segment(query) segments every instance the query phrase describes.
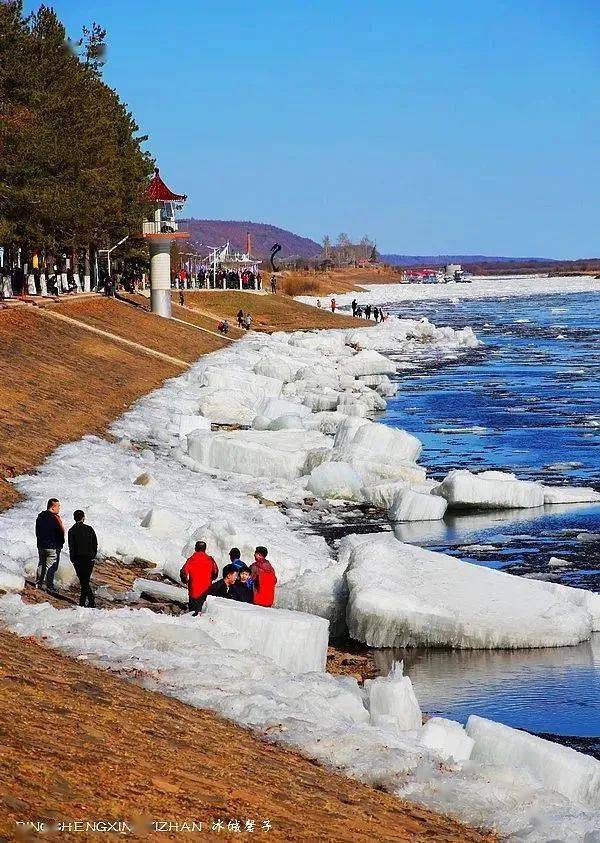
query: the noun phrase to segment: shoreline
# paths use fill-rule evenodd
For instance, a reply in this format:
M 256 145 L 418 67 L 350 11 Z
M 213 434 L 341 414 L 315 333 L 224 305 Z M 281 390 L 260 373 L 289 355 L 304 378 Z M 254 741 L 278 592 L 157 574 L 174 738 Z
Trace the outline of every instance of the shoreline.
M 67 353 L 67 359 L 78 363 L 82 353 L 92 361 L 91 377 L 99 380 L 100 391 L 95 404 L 94 416 L 78 416 L 75 427 L 62 425 L 44 426 L 43 408 L 47 400 L 43 386 L 35 385 L 35 403 L 38 415 L 29 415 L 30 430 L 24 434 L 24 442 L 34 442 L 34 447 L 21 452 L 12 450 L 4 454 L 2 465 L 5 475 L 7 467 L 9 476 L 28 470 L 38 476 L 51 449 L 57 446 L 68 446 L 69 436 L 78 433 L 99 433 L 106 437 L 106 423 L 112 423 L 115 412 L 112 407 L 123 407 L 123 397 L 128 404 L 149 393 L 147 388 L 158 387 L 172 376 L 178 374 L 176 370 L 169 371 L 158 361 L 140 370 L 139 361 L 128 352 L 123 352 L 108 341 L 95 339 L 91 346 L 85 332 L 72 326 L 62 326 L 56 336 L 44 334 L 43 344 L 37 342 L 35 316 L 28 309 L 19 307 L 0 313 L 0 328 L 8 331 L 3 349 L 10 355 L 3 370 L 8 371 L 15 361 L 23 362 L 29 372 L 35 373 L 38 366 L 37 351 L 59 343 Z M 311 818 L 304 820 L 301 827 L 281 831 L 274 827 L 273 833 L 276 839 L 304 839 L 302 828 L 308 832 L 311 826 L 320 839 L 331 840 L 362 839 L 362 827 L 358 817 L 353 820 L 356 811 L 362 815 L 367 814 L 377 825 L 375 835 L 385 834 L 387 839 L 412 839 L 416 835 L 426 834 L 427 839 L 462 842 L 467 840 L 480 841 L 494 839 L 489 833 L 481 834 L 442 815 L 422 809 L 345 778 L 343 790 L 347 795 L 338 806 L 340 789 L 335 774 L 325 767 L 315 766 L 314 762 L 301 759 L 305 767 L 321 777 L 319 785 L 313 784 L 309 793 L 306 789 L 309 781 L 304 773 L 299 773 L 300 785 L 293 784 L 294 767 L 289 765 L 290 751 L 278 746 L 271 746 L 262 739 L 252 736 L 251 740 L 264 748 L 268 755 L 266 759 L 258 752 L 254 777 L 260 779 L 270 775 L 269 766 L 276 762 L 281 765 L 277 774 L 283 789 L 273 786 L 273 795 L 262 799 L 262 808 L 277 816 L 279 795 L 287 817 L 291 794 L 298 793 L 299 801 L 298 815 L 304 816 L 307 809 Z M 58 659 L 51 673 L 54 687 L 60 688 L 65 682 L 65 668 L 72 673 L 69 695 L 75 711 L 86 710 L 90 716 L 104 718 L 102 698 L 108 677 L 107 673 L 81 663 L 74 653 L 66 659 L 52 649 L 48 649 L 48 659 Z M 19 744 L 11 750 L 17 751 L 12 768 L 4 768 L 5 793 L 14 795 L 13 802 L 4 802 L 1 823 L 3 833 L 11 836 L 15 827 L 9 821 L 38 816 L 50 819 L 66 815 L 56 811 L 55 804 L 69 806 L 70 798 L 65 784 L 62 791 L 52 796 L 52 790 L 46 790 L 35 798 L 35 806 L 28 801 L 32 793 L 36 792 L 33 780 L 28 783 L 24 791 L 15 791 L 12 776 L 14 765 L 18 767 L 23 747 Z M 67 760 L 67 768 L 63 768 L 63 781 L 67 781 L 71 794 L 76 795 L 83 785 L 86 789 L 85 801 L 99 815 L 117 818 L 139 811 L 138 803 L 123 792 L 113 802 L 107 802 L 104 797 L 114 793 L 117 779 L 111 778 L 110 782 L 102 778 L 102 766 L 97 778 L 104 783 L 100 792 L 96 789 L 97 783 L 87 778 L 87 768 L 78 771 L 79 757 L 70 755 Z M 44 651 L 11 633 L 0 632 L 0 647 L 6 643 L 12 655 L 23 659 L 18 669 L 30 688 L 35 689 L 37 699 L 34 705 L 40 703 L 47 714 L 52 698 L 42 679 L 41 666 L 43 660 L 36 655 Z M 185 770 L 180 774 L 181 766 L 191 763 L 196 753 L 189 758 L 180 750 L 178 756 L 181 762 L 164 771 L 164 782 L 152 788 L 159 798 L 145 803 L 149 809 L 154 804 L 157 816 L 183 814 L 180 788 L 186 786 Z M 56 780 L 54 761 L 56 750 L 37 741 L 37 749 L 36 768 L 46 770 L 52 779 Z M 167 723 L 178 723 L 177 711 L 170 711 L 177 702 L 166 696 L 160 695 L 162 709 L 168 712 L 162 727 L 165 737 L 172 731 L 172 741 L 177 741 L 177 728 L 167 727 Z M 117 674 L 109 682 L 118 683 L 115 688 L 125 694 L 137 693 L 137 704 L 145 709 L 148 703 L 145 698 L 150 691 L 132 686 Z M 186 808 L 189 814 L 195 816 L 219 817 L 210 801 L 197 798 Z M 18 498 L 15 485 L 2 480 L 0 510 L 11 511 Z M 144 772 L 144 765 L 125 758 L 126 763 L 135 765 L 122 774 L 124 783 Z M 227 740 L 234 748 L 239 745 L 239 737 L 247 733 L 234 724 L 228 725 L 229 731 Z M 64 741 L 76 748 L 79 742 L 66 721 L 61 726 Z M 22 393 L 15 399 L 23 407 L 28 405 L 28 390 L 34 388 L 31 378 L 26 377 Z M 347 815 L 352 830 L 337 822 L 334 829 L 328 810 L 332 811 L 333 816 Z M 100 313 L 98 319 L 112 330 L 123 331 L 123 324 L 107 321 L 105 314 Z M 216 770 L 207 780 L 205 788 L 210 794 L 215 775 L 222 780 L 225 772 Z M 0 682 L 0 703 L 5 712 L 11 698 L 4 695 L 4 684 Z M 97 687 L 103 689 L 99 697 L 100 705 L 83 689 Z M 46 427 L 52 438 L 41 436 L 32 422 Z M 179 343 L 178 337 L 185 328 L 177 330 L 170 325 L 172 342 Z M 202 710 L 202 716 L 212 730 L 213 713 Z M 52 382 L 53 390 L 67 391 L 59 377 Z M 27 742 L 28 727 L 21 721 L 20 736 Z M 232 769 L 224 775 L 233 783 L 236 773 L 235 765 L 229 765 Z M 53 417 L 60 419 L 61 407 L 53 402 L 52 409 Z M 156 747 L 148 744 L 145 751 L 149 758 L 155 757 Z M 213 764 L 211 753 L 220 760 L 220 756 L 209 745 L 207 760 Z M 331 792 L 325 796 L 325 813 L 321 806 L 329 780 L 332 786 Z M 78 342 L 77 354 L 68 350 L 68 343 Z M 143 371 L 143 379 L 131 379 L 133 371 Z M 128 391 L 123 389 L 123 374 L 129 379 Z M 91 721 L 88 729 L 99 735 L 97 726 Z M 23 783 L 28 781 L 26 772 L 21 766 L 21 779 Z M 313 793 L 319 804 L 314 809 L 310 808 Z M 247 761 L 245 773 L 252 775 L 251 762 Z M 364 839 L 370 839 L 373 833 L 365 828 Z M 28 336 L 27 346 L 21 345 L 21 337 Z M 204 325 L 204 316 L 192 318 Z M 107 722 L 110 729 L 118 728 L 117 723 Z M 290 312 L 295 308 L 293 300 L 287 305 Z M 15 417 L 13 424 L 21 424 L 21 417 Z M 28 740 L 33 747 L 36 742 L 32 735 Z M 184 706 L 190 713 L 198 710 L 192 707 Z M 143 737 L 138 734 L 135 741 L 143 743 Z M 162 760 L 157 758 L 156 764 L 159 772 Z M 95 300 L 104 308 L 107 304 L 102 300 Z M 80 811 L 73 811 L 75 819 L 79 819 Z M 66 301 L 63 305 L 72 306 L 75 301 Z M 115 804 L 122 806 L 115 815 Z M 5 444 L 16 440 L 6 437 Z M 290 783 L 285 784 L 289 769 Z M 136 336 L 140 340 L 140 331 L 136 328 Z M 114 399 L 106 400 L 109 395 L 114 395 Z M 118 374 L 114 368 L 118 360 Z M 29 666 L 34 669 L 29 676 Z M 110 392 L 105 388 L 111 383 Z M 154 322 L 167 330 L 160 322 Z M 75 383 L 67 371 L 71 383 Z M 89 394 L 89 383 L 85 390 Z M 10 325 L 7 319 L 10 314 Z M 51 800 L 47 803 L 48 794 Z
M 167 454 L 164 450 L 171 439 L 168 435 L 166 439 L 161 433 L 164 429 L 164 415 L 165 410 L 160 408 L 166 408 L 167 418 L 169 412 L 173 412 L 174 400 L 178 394 L 178 389 L 184 385 L 176 382 L 183 380 L 179 377 L 176 381 L 172 381 L 160 390 L 143 399 L 113 426 L 113 432 L 124 439 L 129 435 L 133 441 L 137 435 L 141 435 L 141 444 L 147 450 L 142 450 L 135 454 L 130 454 L 131 442 L 123 441 L 120 460 L 124 463 L 132 463 L 123 467 L 123 481 L 114 476 L 116 465 L 112 467 L 113 474 L 112 479 L 115 491 L 111 493 L 115 498 L 110 504 L 118 507 L 121 513 L 121 519 L 127 510 L 124 506 L 125 502 L 123 495 L 127 486 L 127 482 L 131 483 L 131 479 L 127 481 L 138 469 L 145 466 L 150 473 L 156 480 L 159 487 L 167 488 L 168 474 L 172 470 L 165 461 Z M 236 517 L 247 518 L 256 526 L 263 530 L 263 536 L 268 529 L 275 530 L 277 522 L 274 513 L 268 513 L 260 512 L 260 503 L 247 509 L 241 500 L 239 504 L 233 492 L 234 487 L 238 489 L 242 495 L 248 496 L 249 489 L 253 486 L 265 487 L 264 481 L 249 481 L 237 474 L 232 485 L 222 478 L 220 482 L 224 493 L 224 501 L 227 500 L 229 512 L 237 506 L 241 508 Z M 54 461 L 51 457 L 44 467 L 45 479 L 41 485 L 47 487 L 50 482 L 52 471 L 57 468 L 60 460 L 64 458 L 80 472 L 85 468 L 80 462 L 76 443 L 72 446 L 66 446 Z M 96 459 L 96 465 L 101 466 L 103 459 L 108 458 L 116 446 L 105 446 L 101 443 L 96 444 L 89 440 L 87 444 L 88 460 L 90 448 Z M 31 613 L 23 612 L 14 618 L 20 625 L 25 624 L 24 631 L 30 630 L 28 634 L 35 634 L 37 619 Z M 323 548 L 316 542 L 305 544 L 302 552 L 306 560 L 307 550 L 309 555 L 314 554 L 315 563 L 319 554 L 323 552 Z M 150 432 L 150 439 L 145 431 L 148 411 L 154 406 L 158 413 L 155 417 L 155 422 L 158 421 L 158 425 L 154 425 Z M 30 478 L 21 481 L 20 485 L 26 491 L 30 493 L 36 488 L 41 495 L 40 483 Z M 286 547 L 288 553 L 301 552 L 295 550 L 296 541 L 293 537 L 293 522 L 289 522 L 289 526 L 292 532 L 286 540 L 288 543 Z M 160 550 L 164 560 L 166 547 L 159 544 L 150 544 L 144 547 L 154 553 Z M 245 357 L 254 347 L 257 351 L 260 346 L 249 339 L 243 344 Z M 54 635 L 51 628 L 54 621 L 54 616 L 51 612 L 46 614 L 47 633 Z M 192 467 L 187 460 L 183 459 L 184 455 L 174 454 L 175 460 L 180 462 L 182 467 L 188 470 Z M 278 491 L 278 481 L 273 480 L 266 484 L 266 491 Z M 210 500 L 203 503 L 205 507 L 210 503 L 212 510 L 218 502 L 214 499 L 215 486 L 210 496 Z M 183 494 L 185 500 L 188 496 L 187 489 L 179 485 L 176 492 L 179 497 Z M 320 342 L 325 349 L 327 337 L 321 335 Z M 120 655 L 114 654 L 118 662 L 125 657 L 125 650 Z M 8 609 L 9 617 L 14 609 L 6 604 L 2 607 Z M 303 739 L 299 734 L 296 739 L 300 743 L 296 745 L 303 746 Z M 182 376 L 187 393 L 187 383 L 189 376 Z M 200 522 L 196 514 L 193 519 L 197 527 Z M 164 686 L 159 682 L 156 690 L 163 690 Z M 207 471 L 200 472 L 200 477 L 207 477 Z M 55 646 L 61 646 L 60 641 L 54 638 Z M 118 623 L 117 616 L 113 612 L 113 621 Z M 322 750 L 318 751 L 316 758 L 321 757 Z M 162 569 L 168 571 L 164 561 Z M 88 487 L 88 496 L 91 495 L 91 487 Z M 183 482 L 183 474 L 177 478 Z M 147 667 L 149 668 L 153 662 L 149 661 Z M 93 651 L 92 647 L 90 654 L 93 659 Z M 154 457 L 150 457 L 154 448 Z M 138 668 L 144 670 L 141 663 Z M 264 374 L 259 377 L 270 377 Z M 268 500 L 268 495 L 263 496 Z M 388 735 L 387 742 L 391 739 Z M 119 483 L 124 484 L 120 488 Z M 22 508 L 27 509 L 26 504 Z M 262 527 L 259 526 L 262 519 Z M 225 540 L 230 541 L 228 536 Z M 171 409 L 169 411 L 169 400 Z M 284 552 L 279 554 L 285 556 Z M 214 467 L 211 472 L 214 474 Z M 193 486 L 189 486 L 190 491 Z M 345 741 L 349 739 L 347 735 Z
M 600 293 L 600 278 L 586 275 L 571 277 L 532 275 L 513 276 L 473 276 L 471 283 L 423 284 L 397 283 L 383 284 L 366 283 L 364 292 L 356 293 L 341 293 L 336 296 L 339 307 L 348 307 L 354 297 L 362 304 L 400 304 L 404 302 L 469 300 L 486 298 L 495 299 L 526 297 L 540 295 L 565 295 L 588 292 L 593 293 Z M 305 304 L 316 306 L 316 296 L 298 295 L 296 299 Z

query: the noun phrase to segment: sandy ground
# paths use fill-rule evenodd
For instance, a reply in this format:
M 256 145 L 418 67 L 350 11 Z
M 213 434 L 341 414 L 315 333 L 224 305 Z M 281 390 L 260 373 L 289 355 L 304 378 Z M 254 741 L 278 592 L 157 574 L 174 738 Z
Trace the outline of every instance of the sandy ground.
M 256 834 L 267 839 L 353 841 L 385 840 L 436 841 L 476 841 L 493 839 L 458 824 L 322 769 L 293 752 L 261 741 L 243 728 L 140 687 L 7 632 L 0 632 L 0 723 L 3 750 L 0 756 L 0 834 L 3 840 L 18 840 L 14 821 L 155 821 L 202 822 L 206 833 L 211 833 L 211 821 L 255 820 Z M 89 840 L 96 835 L 64 831 L 54 839 Z M 165 839 L 187 838 L 185 833 L 162 834 Z M 267 837 L 261 826 L 267 819 L 272 827 Z
M 19 831 L 14 821 L 65 820 L 133 820 L 143 815 L 157 821 L 256 820 L 258 834 L 263 820 L 272 822 L 271 837 L 284 840 L 344 840 L 479 841 L 493 838 L 327 771 L 294 753 L 260 740 L 241 727 L 138 686 L 0 629 L 0 840 L 40 840 L 40 835 Z M 69 323 L 57 321 L 32 307 L 0 308 L 0 507 L 10 506 L 17 498 L 6 478 L 34 468 L 58 445 L 87 433 L 100 433 L 136 399 L 182 369 Z M 143 310 L 98 298 L 67 301 L 57 306 L 67 316 L 188 361 L 223 345 L 221 338 L 151 316 Z M 280 296 L 200 293 L 204 306 L 234 313 L 249 300 L 257 321 L 267 330 L 309 327 L 340 325 L 352 320 L 323 313 Z M 352 673 L 362 680 L 373 673 L 368 654 L 331 648 L 328 661 L 330 672 Z M 148 575 L 141 563 L 126 569 L 107 559 L 97 566 L 94 581 L 127 590 L 136 576 Z M 212 329 L 212 317 L 176 307 L 173 315 Z M 62 832 L 56 839 L 92 840 L 93 834 Z M 29 587 L 23 597 L 32 602 L 49 599 Z M 76 590 L 54 603 L 67 607 L 77 600 Z M 174 611 L 165 607 L 152 606 L 157 611 Z

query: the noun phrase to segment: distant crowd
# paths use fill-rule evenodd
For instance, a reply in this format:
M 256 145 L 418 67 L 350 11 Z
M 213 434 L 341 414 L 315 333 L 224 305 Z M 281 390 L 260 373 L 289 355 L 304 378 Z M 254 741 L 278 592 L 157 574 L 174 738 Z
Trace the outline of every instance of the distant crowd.
M 196 616 L 201 611 L 207 596 L 211 595 L 246 603 L 269 607 L 274 603 L 277 578 L 273 567 L 267 558 L 268 550 L 263 546 L 256 546 L 253 562 L 249 565 L 242 561 L 240 549 L 233 547 L 229 552 L 229 563 L 224 565 L 220 579 L 218 565 L 212 556 L 207 554 L 205 541 L 196 541 L 194 553 L 186 560 L 180 572 L 181 581 L 188 588 L 188 610 Z M 74 524 L 67 532 L 60 514 L 60 500 L 51 497 L 46 507 L 37 517 L 35 527 L 38 556 L 38 563 L 36 575 L 36 588 L 55 594 L 55 577 L 59 569 L 61 554 L 66 540 L 68 544 L 70 558 L 80 583 L 80 606 L 95 607 L 95 597 L 90 584 L 98 549 L 97 537 L 93 528 L 85 523 L 85 514 L 82 509 L 73 512 Z

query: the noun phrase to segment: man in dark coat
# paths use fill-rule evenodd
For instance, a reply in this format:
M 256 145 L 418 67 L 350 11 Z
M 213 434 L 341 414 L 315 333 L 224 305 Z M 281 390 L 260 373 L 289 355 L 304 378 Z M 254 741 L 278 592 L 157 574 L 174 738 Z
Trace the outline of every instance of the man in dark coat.
M 97 537 L 93 528 L 85 523 L 85 513 L 81 510 L 76 510 L 73 515 L 75 523 L 68 531 L 68 542 L 71 561 L 74 567 L 81 585 L 80 606 L 95 607 L 95 598 L 90 585 L 90 581 L 98 548 Z
M 60 514 L 60 502 L 54 498 L 50 498 L 47 503 L 47 508 L 37 516 L 35 527 L 39 561 L 37 570 L 36 583 L 37 587 L 42 588 L 46 583 L 46 587 L 49 592 L 54 592 L 54 577 L 59 567 L 60 555 L 65 539 L 65 533 L 63 523 Z
M 218 580 L 211 585 L 208 592 L 209 595 L 230 599 L 235 599 L 233 588 L 238 578 L 238 573 L 234 566 L 230 564 L 224 566 L 222 579 Z

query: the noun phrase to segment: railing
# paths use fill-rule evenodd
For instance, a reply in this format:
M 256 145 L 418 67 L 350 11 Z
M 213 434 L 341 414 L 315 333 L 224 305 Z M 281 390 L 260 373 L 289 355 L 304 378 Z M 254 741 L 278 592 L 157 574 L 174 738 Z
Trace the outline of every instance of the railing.
M 160 224 L 154 221 L 144 221 L 142 232 L 145 235 L 149 235 L 162 233 L 175 232 L 178 230 L 177 223 L 174 218 L 170 218 L 161 220 Z

